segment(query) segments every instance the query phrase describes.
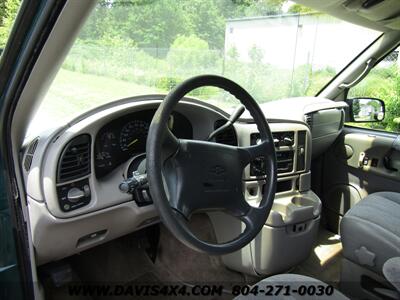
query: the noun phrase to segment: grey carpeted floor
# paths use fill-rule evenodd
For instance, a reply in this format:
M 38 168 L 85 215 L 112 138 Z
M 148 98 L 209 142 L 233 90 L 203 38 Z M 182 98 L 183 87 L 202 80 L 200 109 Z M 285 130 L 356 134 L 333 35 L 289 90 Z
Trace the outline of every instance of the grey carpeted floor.
M 201 283 L 222 284 L 228 289 L 223 298 L 228 299 L 232 298 L 229 292 L 229 287 L 236 284 L 252 284 L 260 280 L 260 278 L 247 276 L 227 269 L 223 264 L 220 257 L 212 256 L 197 252 L 181 244 L 164 226 L 160 224 L 160 239 L 155 262 L 150 259 L 146 253 L 142 235 L 135 233 L 72 256 L 67 260 L 72 266 L 76 279 L 80 282 L 85 283 L 130 285 L 134 286 L 140 283 L 175 283 L 184 284 L 188 286 Z M 321 228 L 318 241 L 310 257 L 300 265 L 293 269 L 292 273 L 302 274 L 313 277 L 337 286 L 339 280 L 341 245 L 339 237 Z M 199 215 L 192 218 L 190 226 L 195 234 L 203 240 L 215 241 L 215 236 L 211 226 L 211 223 L 206 215 Z M 63 299 L 65 295 L 65 288 L 53 289 L 48 293 L 50 299 Z M 128 297 L 96 297 L 93 299 L 132 299 Z M 146 299 L 159 299 L 159 297 L 146 297 Z M 89 299 L 83 297 L 78 299 Z

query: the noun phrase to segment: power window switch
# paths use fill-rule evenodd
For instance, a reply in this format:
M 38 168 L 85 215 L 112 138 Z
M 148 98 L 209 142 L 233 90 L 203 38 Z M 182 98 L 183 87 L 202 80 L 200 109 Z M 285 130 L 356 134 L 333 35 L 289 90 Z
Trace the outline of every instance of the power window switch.
M 371 166 L 376 168 L 377 166 L 378 168 L 378 161 L 380 161 L 376 158 L 373 158 L 371 161 Z

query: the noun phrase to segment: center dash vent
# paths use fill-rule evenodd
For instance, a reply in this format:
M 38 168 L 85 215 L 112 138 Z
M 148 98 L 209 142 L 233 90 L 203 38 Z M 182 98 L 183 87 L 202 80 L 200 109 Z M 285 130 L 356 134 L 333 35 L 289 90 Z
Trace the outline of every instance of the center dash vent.
M 81 178 L 86 175 L 90 174 L 91 168 L 90 156 L 91 148 L 91 139 L 89 135 L 85 134 L 76 137 L 69 142 L 65 147 L 61 155 L 58 163 L 57 174 L 57 182 L 59 183 Z
M 30 170 L 34 154 L 38 144 L 39 140 L 39 138 L 35 138 L 29 145 L 25 156 L 23 164 L 26 171 L 28 171 Z
M 215 136 L 215 140 L 217 143 L 229 145 L 236 146 L 238 145 L 236 133 L 234 127 L 231 127 Z M 221 119 L 216 121 L 214 125 L 214 129 L 216 129 L 220 127 L 226 123 L 228 121 Z
M 313 126 L 313 114 L 306 114 L 304 118 L 304 120 L 310 128 L 311 130 Z

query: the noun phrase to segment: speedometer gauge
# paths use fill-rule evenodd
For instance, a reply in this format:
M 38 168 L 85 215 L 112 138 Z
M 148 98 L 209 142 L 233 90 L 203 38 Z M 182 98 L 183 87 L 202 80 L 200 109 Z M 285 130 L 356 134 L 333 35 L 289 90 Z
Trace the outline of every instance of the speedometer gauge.
M 121 131 L 120 136 L 120 145 L 121 151 L 129 151 L 133 153 L 140 152 L 145 152 L 145 146 L 148 132 L 149 128 L 149 123 L 145 121 L 141 120 L 133 120 L 124 125 Z

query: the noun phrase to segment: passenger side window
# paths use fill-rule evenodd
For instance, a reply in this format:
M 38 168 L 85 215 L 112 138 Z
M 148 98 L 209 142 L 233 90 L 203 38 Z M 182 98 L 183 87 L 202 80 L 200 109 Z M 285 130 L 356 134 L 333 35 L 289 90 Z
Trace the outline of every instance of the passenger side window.
M 382 121 L 378 111 L 371 118 L 370 122 L 362 122 L 363 111 L 361 111 L 358 122 L 352 122 L 346 123 L 347 125 L 378 130 L 400 133 L 400 62 L 399 53 L 400 47 L 399 47 L 388 55 L 377 65 L 369 73 L 359 84 L 349 90 L 348 99 L 357 98 L 355 105 L 353 103 L 353 109 L 355 106 L 358 113 L 364 104 L 369 102 L 365 99 L 379 99 L 383 101 L 385 105 L 385 115 Z M 369 107 L 365 107 L 364 116 L 367 114 L 368 108 L 371 109 L 371 104 Z

